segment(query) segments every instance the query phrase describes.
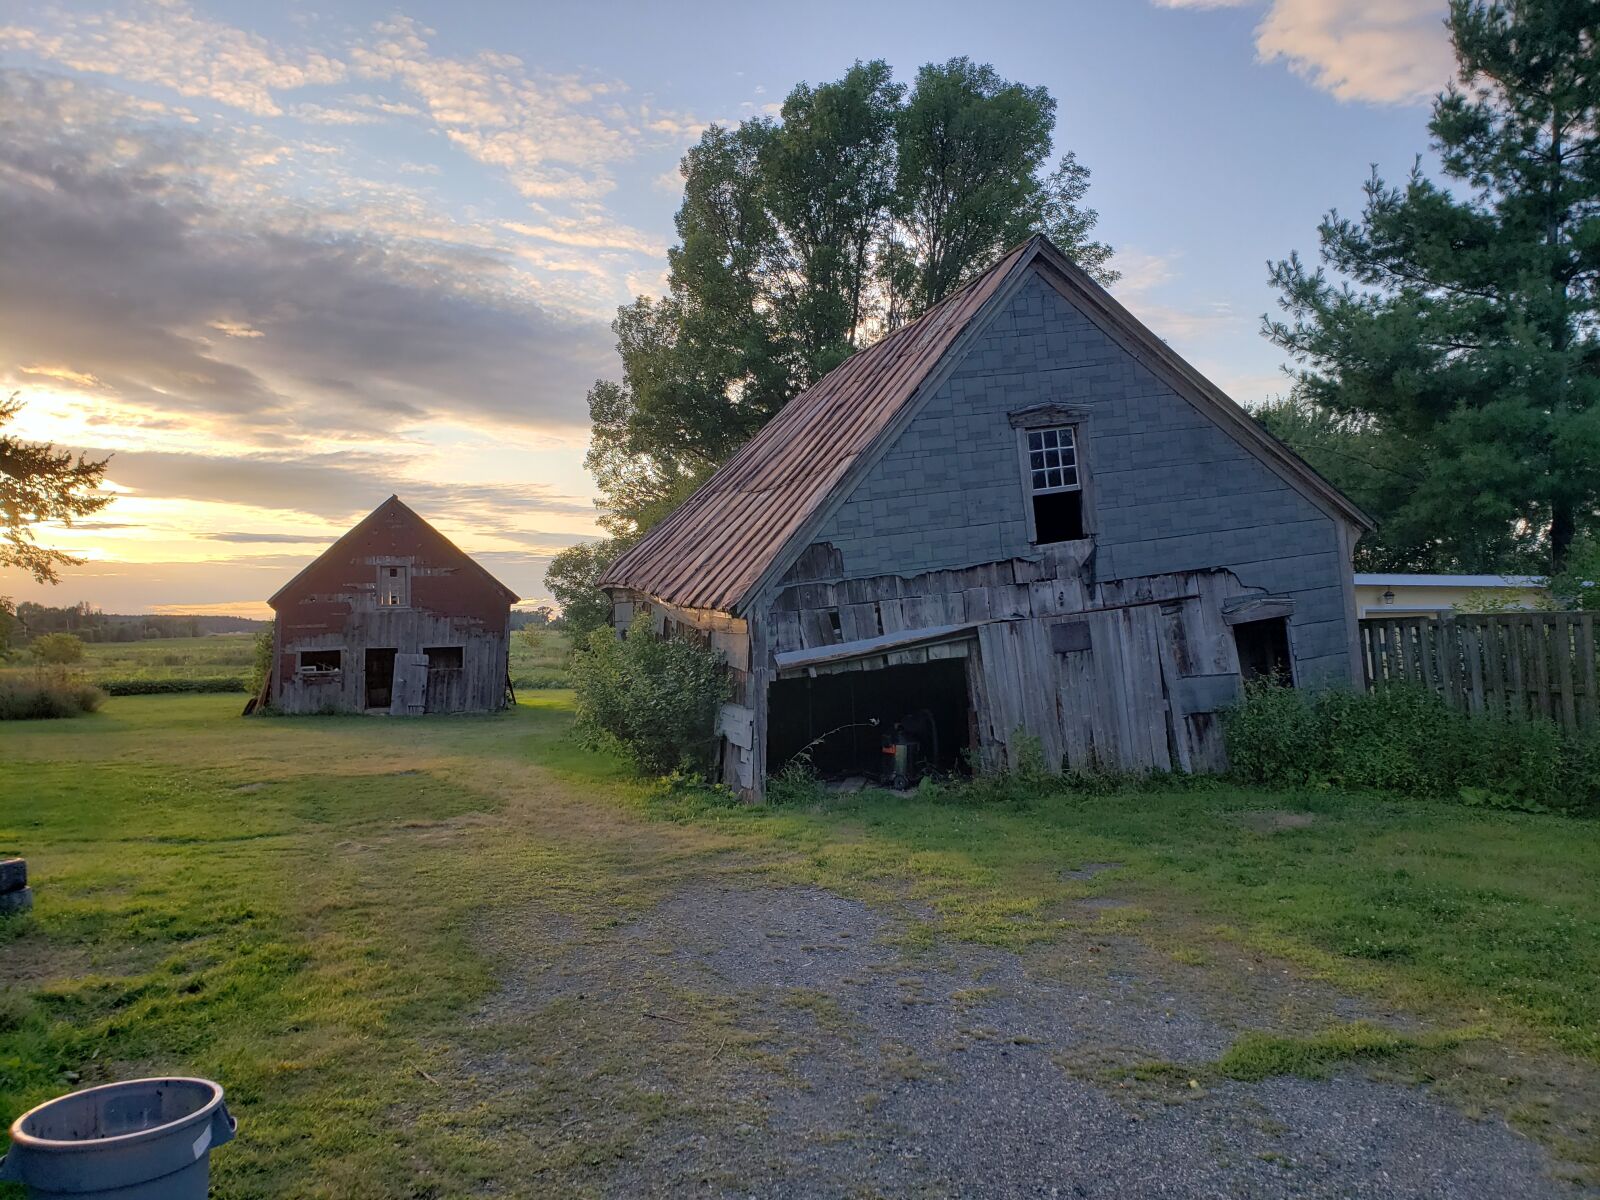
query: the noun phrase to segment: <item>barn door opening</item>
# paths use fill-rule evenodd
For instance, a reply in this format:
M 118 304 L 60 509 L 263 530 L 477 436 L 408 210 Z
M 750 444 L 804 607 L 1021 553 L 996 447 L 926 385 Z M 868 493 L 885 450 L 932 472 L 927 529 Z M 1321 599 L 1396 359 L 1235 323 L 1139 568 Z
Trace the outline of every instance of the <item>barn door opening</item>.
M 768 689 L 767 772 L 774 775 L 802 753 L 808 755 L 813 768 L 823 779 L 840 780 L 857 776 L 871 783 L 912 783 L 928 773 L 953 774 L 966 770 L 963 754 L 972 744 L 966 661 L 960 657 L 872 669 L 776 680 Z
M 393 692 L 395 657 L 397 652 L 395 648 L 378 649 L 368 648 L 365 653 L 364 685 L 365 689 L 365 707 L 369 709 L 377 708 L 388 709 L 391 704 Z

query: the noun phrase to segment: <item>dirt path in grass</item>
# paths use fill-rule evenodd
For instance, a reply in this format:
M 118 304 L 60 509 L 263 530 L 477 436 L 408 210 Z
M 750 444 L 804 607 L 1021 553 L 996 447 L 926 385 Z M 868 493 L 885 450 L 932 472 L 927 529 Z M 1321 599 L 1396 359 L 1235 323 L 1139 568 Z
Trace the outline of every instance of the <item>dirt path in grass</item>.
M 1024 954 L 969 945 L 907 950 L 916 914 L 869 907 L 818 888 L 770 885 L 735 868 L 721 878 L 687 876 L 650 908 L 596 919 L 537 904 L 505 907 L 482 928 L 483 945 L 505 968 L 503 984 L 450 1053 L 458 1104 L 527 1174 L 484 1184 L 484 1194 L 815 1197 L 1566 1197 L 1595 1194 L 1563 1178 L 1564 1164 L 1496 1118 L 1473 1119 L 1425 1088 L 1350 1066 L 1323 1080 L 1285 1076 L 1244 1084 L 1205 1070 L 1246 1030 L 1363 1019 L 1412 1030 L 1416 1024 L 1266 967 L 1243 963 L 1231 985 L 1219 987 L 1122 935 L 1072 934 Z

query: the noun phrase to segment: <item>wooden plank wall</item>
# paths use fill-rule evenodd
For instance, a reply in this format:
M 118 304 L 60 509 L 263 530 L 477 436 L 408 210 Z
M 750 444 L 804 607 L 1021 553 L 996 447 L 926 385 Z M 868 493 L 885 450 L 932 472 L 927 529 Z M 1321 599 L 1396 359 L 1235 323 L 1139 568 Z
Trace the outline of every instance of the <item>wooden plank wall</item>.
M 1095 583 L 1081 553 L 1058 550 L 1040 556 L 915 575 L 794 583 L 780 589 L 762 622 L 771 653 L 826 647 L 906 630 L 975 623 L 977 651 L 968 674 L 981 759 L 992 768 L 1017 760 L 1016 733 L 1036 739 L 1048 766 L 1128 770 L 1219 770 L 1225 765 L 1219 713 L 1239 680 L 1235 641 L 1222 616 L 1223 601 L 1250 593 L 1227 571 L 1192 572 Z M 953 642 L 810 669 L 842 672 L 965 654 L 967 643 Z M 1082 624 L 1071 649 L 1056 649 L 1053 626 Z M 754 738 L 757 762 L 764 743 Z M 1223 686 L 1182 686 L 1213 681 Z
M 1360 623 L 1360 644 L 1368 688 L 1390 681 L 1413 683 L 1432 688 L 1465 712 L 1547 717 L 1569 730 L 1600 728 L 1600 693 L 1597 689 L 1596 619 L 1594 613 L 1508 613 L 1488 615 L 1456 615 L 1445 618 L 1409 617 L 1363 619 Z

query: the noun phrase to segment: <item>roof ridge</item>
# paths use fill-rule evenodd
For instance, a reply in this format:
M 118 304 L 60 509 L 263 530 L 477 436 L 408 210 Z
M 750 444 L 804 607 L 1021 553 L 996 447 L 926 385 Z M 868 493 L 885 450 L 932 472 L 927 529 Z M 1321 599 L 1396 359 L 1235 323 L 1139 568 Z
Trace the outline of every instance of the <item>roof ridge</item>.
M 853 464 L 874 445 L 1004 280 L 1036 248 L 1037 236 L 1017 246 L 915 318 L 853 354 L 794 397 L 699 488 L 601 574 L 601 587 L 629 587 L 686 606 L 732 611 L 792 537 L 833 492 Z

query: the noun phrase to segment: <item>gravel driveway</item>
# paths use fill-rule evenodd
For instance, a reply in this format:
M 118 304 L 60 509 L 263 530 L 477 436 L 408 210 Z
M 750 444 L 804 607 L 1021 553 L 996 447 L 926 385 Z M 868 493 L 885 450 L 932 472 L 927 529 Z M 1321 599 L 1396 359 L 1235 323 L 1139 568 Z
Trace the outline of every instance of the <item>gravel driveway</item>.
M 730 882 L 681 889 L 647 912 L 593 924 L 534 910 L 484 934 L 488 947 L 508 968 L 503 988 L 476 1018 L 458 1053 L 463 1104 L 505 1104 L 504 1136 L 529 1139 L 530 1161 L 565 1162 L 560 1179 L 536 1171 L 523 1185 L 486 1184 L 484 1194 L 573 1194 L 734 1197 L 1385 1197 L 1570 1197 L 1596 1194 L 1561 1178 L 1561 1163 L 1497 1119 L 1472 1119 L 1419 1085 L 1381 1081 L 1353 1068 L 1322 1081 L 1285 1077 L 1254 1083 L 1190 1081 L 1182 1065 L 1215 1061 L 1244 1029 L 1270 1027 L 1296 1013 L 1405 1026 L 1404 1019 L 1271 971 L 1240 971 L 1236 986 L 1198 991 L 1174 964 L 1125 936 L 1081 936 L 1026 954 L 972 946 L 905 949 L 915 918 L 881 911 L 821 890 Z M 505 1097 L 522 1097 L 537 1110 L 521 1111 Z

